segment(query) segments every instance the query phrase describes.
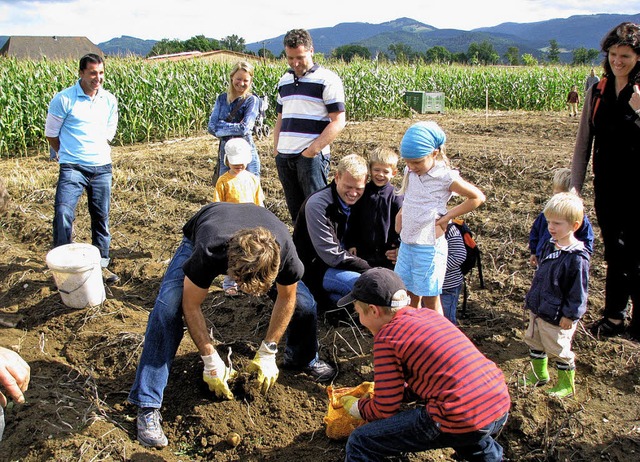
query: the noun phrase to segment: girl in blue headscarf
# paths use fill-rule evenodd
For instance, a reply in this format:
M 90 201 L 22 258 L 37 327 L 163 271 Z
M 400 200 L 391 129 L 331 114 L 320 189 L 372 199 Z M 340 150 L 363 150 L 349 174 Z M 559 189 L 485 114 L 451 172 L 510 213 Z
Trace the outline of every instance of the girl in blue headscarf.
M 416 307 L 424 306 L 442 313 L 440 298 L 447 262 L 447 242 L 444 234 L 449 220 L 474 210 L 485 201 L 485 196 L 477 187 L 461 178 L 458 172 L 450 167 L 444 151 L 446 136 L 442 129 L 433 121 L 417 122 L 409 128 L 401 140 L 400 153 L 406 164 L 402 186 L 399 192 L 404 194 L 403 206 L 396 218 L 396 229 L 400 233 L 401 241 L 395 270 L 402 278 L 411 297 L 411 305 Z M 455 193 L 466 199 L 448 210 L 447 203 Z

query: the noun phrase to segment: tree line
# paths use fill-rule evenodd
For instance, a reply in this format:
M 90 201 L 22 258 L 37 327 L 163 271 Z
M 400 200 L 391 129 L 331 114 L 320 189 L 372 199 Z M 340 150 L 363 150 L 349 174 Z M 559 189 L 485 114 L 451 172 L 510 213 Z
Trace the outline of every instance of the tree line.
M 469 46 L 467 52 L 451 52 L 443 46 L 435 46 L 423 52 L 414 51 L 409 45 L 402 43 L 395 43 L 388 46 L 388 52 L 378 52 L 374 57 L 368 48 L 358 45 L 343 45 L 333 50 L 332 57 L 349 62 L 355 58 L 384 60 L 404 63 L 419 62 L 438 64 L 457 63 L 475 65 L 494 65 L 498 64 L 519 65 L 539 65 L 539 59 L 528 53 L 520 55 L 518 47 L 510 46 L 502 57 L 498 53 L 490 42 L 486 40 L 480 43 L 472 42 Z M 580 47 L 573 50 L 571 65 L 595 65 L 599 59 L 600 55 L 599 50 Z M 558 64 L 560 60 L 560 50 L 557 40 L 551 39 L 542 60 L 551 64 Z
M 385 51 L 377 51 L 374 56 L 367 47 L 353 44 L 339 46 L 332 51 L 331 57 L 347 62 L 357 59 L 375 60 L 403 63 L 421 62 L 439 64 L 456 63 L 474 65 L 492 65 L 501 64 L 530 66 L 540 64 L 539 59 L 528 53 L 520 54 L 518 47 L 510 46 L 501 58 L 490 41 L 486 40 L 480 43 L 472 42 L 466 52 L 452 52 L 443 46 L 435 46 L 423 52 L 414 51 L 409 45 L 402 43 L 391 43 Z M 249 54 L 267 58 L 275 58 L 274 54 L 264 47 L 256 53 L 246 50 L 245 39 L 234 34 L 218 40 L 198 35 L 184 41 L 176 39 L 162 39 L 153 46 L 146 57 L 192 51 L 198 51 L 205 52 L 217 50 L 227 50 Z M 597 50 L 580 47 L 572 51 L 572 65 L 596 65 L 601 53 Z M 555 39 L 551 39 L 541 60 L 550 64 L 558 64 L 560 60 L 560 49 L 558 43 Z M 285 56 L 282 50 L 280 57 Z

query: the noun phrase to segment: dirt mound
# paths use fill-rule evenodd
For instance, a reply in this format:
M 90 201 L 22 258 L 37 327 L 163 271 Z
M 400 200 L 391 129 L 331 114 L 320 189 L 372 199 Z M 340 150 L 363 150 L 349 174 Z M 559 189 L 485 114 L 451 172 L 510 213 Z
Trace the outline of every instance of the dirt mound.
M 0 176 L 6 180 L 13 201 L 7 213 L 0 218 L 0 326 L 1 343 L 19 351 L 32 367 L 32 378 L 25 405 L 12 405 L 6 411 L 7 427 L 0 448 L 0 460 L 256 461 L 344 460 L 344 443 L 327 439 L 322 419 L 327 407 L 327 390 L 304 375 L 282 370 L 278 382 L 267 396 L 256 394 L 248 384 L 252 378 L 243 373 L 233 384 L 236 400 L 221 402 L 214 398 L 201 381 L 202 362 L 186 334 L 172 368 L 162 410 L 169 446 L 162 450 L 147 450 L 135 440 L 135 408 L 126 403 L 142 345 L 146 321 L 167 264 L 180 239 L 182 224 L 213 196 L 212 168 L 218 145 L 208 134 L 195 138 L 115 148 L 113 201 L 111 218 L 113 270 L 121 276 L 121 283 L 107 289 L 107 300 L 102 306 L 75 311 L 63 305 L 44 262 L 51 240 L 51 223 L 57 168 L 44 154 L 37 158 L 0 160 Z M 534 272 L 528 265 L 528 231 L 549 195 L 552 169 L 569 165 L 578 122 L 562 113 L 451 113 L 419 117 L 436 119 L 448 133 L 447 153 L 464 178 L 476 183 L 489 197 L 485 205 L 467 217 L 481 248 L 486 289 L 480 290 L 475 272 L 471 274 L 468 312 L 461 320 L 461 328 L 505 373 L 513 400 L 512 414 L 499 440 L 511 460 L 636 461 L 640 452 L 640 345 L 623 338 L 604 342 L 595 339 L 580 325 L 573 344 L 577 355 L 577 398 L 561 401 L 547 397 L 543 390 L 519 388 L 516 379 L 526 371 L 528 350 L 521 337 L 527 321 L 521 305 Z M 203 306 L 221 355 L 232 349 L 234 364 L 242 371 L 263 338 L 272 305 L 268 298 L 225 297 L 216 285 Z M 343 322 L 336 327 L 324 322 L 320 325 L 321 357 L 335 362 L 340 370 L 335 386 L 348 386 L 372 379 L 371 336 L 355 323 Z M 334 160 L 348 153 L 365 154 L 376 145 L 398 146 L 403 132 L 415 119 L 350 123 L 333 147 Z M 262 181 L 268 208 L 284 220 L 289 220 L 273 161 L 271 139 L 257 142 L 263 157 Z M 604 269 L 601 243 L 597 238 L 591 268 L 590 300 L 585 325 L 597 317 L 603 307 Z M 90 242 L 87 207 L 82 201 L 77 209 L 76 241 Z M 410 455 L 412 461 L 453 460 L 450 449 Z M 591 220 L 598 226 L 592 213 L 591 188 L 586 189 L 586 202 Z M 239 434 L 241 441 L 235 448 L 226 439 L 231 431 Z

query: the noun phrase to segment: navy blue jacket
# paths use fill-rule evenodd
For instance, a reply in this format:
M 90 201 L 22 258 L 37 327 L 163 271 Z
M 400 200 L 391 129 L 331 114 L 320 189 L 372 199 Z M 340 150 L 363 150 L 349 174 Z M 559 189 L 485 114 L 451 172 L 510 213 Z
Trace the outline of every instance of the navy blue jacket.
M 539 262 L 538 268 L 535 273 L 531 287 L 525 298 L 525 307 L 544 320 L 557 326 L 562 316 L 575 321 L 579 319 L 585 314 L 587 306 L 588 284 L 588 279 L 590 256 L 581 241 L 563 250 L 558 250 L 553 242 L 547 241 L 542 252 L 543 257 Z

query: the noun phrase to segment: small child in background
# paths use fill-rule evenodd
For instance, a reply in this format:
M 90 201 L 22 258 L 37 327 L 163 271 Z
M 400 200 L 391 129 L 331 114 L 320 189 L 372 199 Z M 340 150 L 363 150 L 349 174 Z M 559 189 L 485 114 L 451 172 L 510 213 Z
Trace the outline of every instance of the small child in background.
M 569 117 L 577 116 L 578 112 L 578 105 L 580 101 L 580 97 L 577 91 L 577 86 L 572 84 L 571 90 L 568 94 L 567 99 L 567 104 L 569 111 Z
M 392 178 L 397 174 L 398 155 L 390 148 L 378 147 L 371 152 L 368 159 L 370 180 L 366 185 L 362 197 L 351 209 L 347 231 L 345 235 L 345 247 L 353 254 L 367 261 L 371 267 L 385 267 L 391 269 L 395 266 L 400 238 L 395 229 L 395 222 L 396 216 L 402 206 L 403 196 L 396 194 L 395 189 L 391 183 Z
M 456 316 L 459 297 L 464 285 L 464 276 L 461 270 L 461 266 L 464 262 L 466 258 L 467 252 L 462 236 L 459 230 L 453 223 L 449 223 L 445 235 L 448 247 L 446 271 L 440 297 L 444 316 L 455 325 L 458 325 Z
M 540 259 L 542 250 L 545 244 L 550 240 L 551 236 L 548 230 L 547 219 L 542 211 L 535 220 L 530 231 L 529 239 L 530 257 L 530 264 L 536 268 Z M 568 168 L 560 168 L 555 170 L 552 182 L 552 191 L 554 195 L 561 192 L 569 192 L 571 177 L 571 170 Z M 586 250 L 591 254 L 593 251 L 594 233 L 591 223 L 585 214 L 579 228 L 575 233 L 575 237 L 584 243 Z
M 396 219 L 396 229 L 400 233 L 401 239 L 395 271 L 401 276 L 410 294 L 412 307 L 424 306 L 435 310 L 442 314 L 442 307 L 440 299 L 447 261 L 447 242 L 444 235 L 448 223 L 451 219 L 474 210 L 485 201 L 485 196 L 476 186 L 462 179 L 457 171 L 452 169 L 444 152 L 445 133 L 434 121 L 414 123 L 405 133 L 401 141 L 400 152 L 406 164 L 402 186 L 399 193 L 404 195 L 403 206 Z M 466 199 L 447 211 L 447 203 L 454 193 Z
M 252 159 L 252 150 L 248 142 L 242 138 L 232 138 L 226 142 L 224 149 L 225 150 L 224 163 L 231 169 L 218 178 L 215 188 L 213 202 L 248 203 L 253 203 L 260 206 L 264 206 L 264 195 L 260 184 L 260 180 L 257 176 L 245 169 Z M 231 277 L 225 276 L 223 283 L 223 289 L 226 295 L 233 296 L 238 294 L 237 284 Z
M 585 214 L 582 200 L 574 193 L 562 192 L 553 195 L 544 208 L 544 212 L 552 239 L 546 242 L 542 251 L 542 257 L 533 279 L 531 287 L 525 298 L 525 307 L 530 311 L 529 324 L 525 337 L 525 341 L 530 350 L 531 369 L 524 379 L 525 384 L 533 386 L 545 385 L 549 380 L 548 367 L 548 356 L 555 360 L 558 371 L 558 384 L 548 392 L 553 396 L 563 398 L 575 393 L 575 355 L 571 350 L 571 343 L 579 319 L 585 314 L 587 307 L 588 283 L 590 256 L 582 242 L 576 239 L 574 232 L 578 230 Z

